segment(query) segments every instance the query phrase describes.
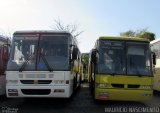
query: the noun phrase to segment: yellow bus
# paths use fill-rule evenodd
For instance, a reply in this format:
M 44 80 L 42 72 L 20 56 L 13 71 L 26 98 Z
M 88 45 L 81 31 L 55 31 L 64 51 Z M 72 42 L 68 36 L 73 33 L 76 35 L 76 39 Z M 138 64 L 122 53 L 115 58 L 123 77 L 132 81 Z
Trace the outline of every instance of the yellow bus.
M 154 80 L 153 89 L 157 91 L 160 91 L 160 39 L 156 39 L 156 40 L 150 42 L 151 48 L 151 49 L 156 55 L 156 63 L 155 67 Z
M 151 53 L 149 43 L 149 41 L 145 39 L 140 38 L 118 37 L 111 37 L 107 36 L 109 37 L 100 37 L 96 42 L 94 49 L 92 49 L 90 53 L 89 64 L 89 82 L 90 91 L 92 95 L 95 100 L 113 100 L 134 101 L 144 101 L 149 100 L 152 98 L 153 92 L 152 85 L 153 87 L 153 69 Z M 153 59 L 155 62 L 155 57 Z

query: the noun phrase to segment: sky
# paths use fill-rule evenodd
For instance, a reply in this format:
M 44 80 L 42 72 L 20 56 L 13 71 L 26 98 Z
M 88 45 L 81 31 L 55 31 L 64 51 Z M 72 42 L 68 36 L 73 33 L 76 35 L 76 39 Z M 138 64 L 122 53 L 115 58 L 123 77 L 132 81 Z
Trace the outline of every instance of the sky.
M 0 0 L 0 33 L 6 35 L 6 34 L 11 35 L 16 31 L 23 30 L 52 30 L 55 24 L 55 20 L 61 20 L 65 24 L 76 24 L 78 27 L 78 31 L 84 31 L 77 39 L 79 43 L 79 47 L 82 52 L 89 52 L 93 47 L 97 38 L 101 36 L 119 36 L 120 33 L 129 30 L 136 30 L 146 28 L 148 28 L 148 31 L 155 33 L 156 38 L 160 38 L 160 15 L 159 13 L 160 9 L 159 4 L 160 6 L 160 0 Z

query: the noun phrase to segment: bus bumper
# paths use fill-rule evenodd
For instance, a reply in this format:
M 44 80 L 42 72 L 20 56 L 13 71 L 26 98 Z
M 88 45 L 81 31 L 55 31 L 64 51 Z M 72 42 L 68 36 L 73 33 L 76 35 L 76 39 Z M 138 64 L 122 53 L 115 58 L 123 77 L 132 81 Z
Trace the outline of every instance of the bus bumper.
M 98 100 L 112 100 L 127 101 L 147 101 L 152 99 L 153 91 L 151 90 L 135 90 L 119 89 L 102 89 L 96 88 L 95 91 L 95 99 Z
M 69 98 L 71 96 L 72 92 L 72 90 L 71 90 L 69 85 L 67 86 L 7 86 L 6 89 L 6 94 L 8 98 L 12 98 L 25 97 L 29 97 L 38 98 L 36 97 L 53 98 L 51 97 L 56 98 Z

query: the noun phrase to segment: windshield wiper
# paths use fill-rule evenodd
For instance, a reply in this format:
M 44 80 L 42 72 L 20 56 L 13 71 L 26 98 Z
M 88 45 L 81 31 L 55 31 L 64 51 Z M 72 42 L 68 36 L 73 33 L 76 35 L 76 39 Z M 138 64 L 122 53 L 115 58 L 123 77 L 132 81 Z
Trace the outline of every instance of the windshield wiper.
M 32 54 L 30 54 L 27 58 L 25 62 L 24 62 L 19 70 L 19 72 L 22 72 L 25 68 L 26 64 L 28 63 L 32 56 Z
M 49 64 L 47 60 L 43 54 L 41 52 L 40 55 L 42 59 L 47 67 L 47 68 L 51 73 L 53 70 L 53 69 Z

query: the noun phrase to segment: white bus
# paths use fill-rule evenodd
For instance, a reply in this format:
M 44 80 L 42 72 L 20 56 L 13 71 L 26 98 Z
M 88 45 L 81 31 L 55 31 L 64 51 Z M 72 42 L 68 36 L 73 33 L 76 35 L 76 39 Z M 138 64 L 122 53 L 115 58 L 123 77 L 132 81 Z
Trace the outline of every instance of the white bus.
M 80 76 L 79 65 L 81 60 L 80 57 L 80 52 L 76 42 L 70 33 L 63 31 L 16 31 L 13 35 L 12 47 L 11 52 L 10 58 L 8 62 L 6 74 L 6 78 L 7 82 L 6 87 L 6 91 L 7 97 L 11 98 L 22 97 L 42 97 L 51 98 L 49 97 L 58 98 L 69 98 L 78 86 L 80 86 Z
M 156 62 L 155 69 L 154 78 L 154 82 L 153 89 L 159 91 L 160 91 L 160 39 L 156 39 L 156 40 L 150 42 L 151 47 L 152 51 L 156 54 Z
M 6 87 L 6 78 L 5 73 L 7 65 L 9 49 L 8 50 L 9 45 L 8 47 L 9 40 L 6 38 L 2 36 L 0 36 L 0 95 L 4 95 L 6 90 L 5 91 Z

